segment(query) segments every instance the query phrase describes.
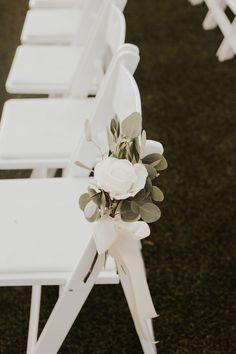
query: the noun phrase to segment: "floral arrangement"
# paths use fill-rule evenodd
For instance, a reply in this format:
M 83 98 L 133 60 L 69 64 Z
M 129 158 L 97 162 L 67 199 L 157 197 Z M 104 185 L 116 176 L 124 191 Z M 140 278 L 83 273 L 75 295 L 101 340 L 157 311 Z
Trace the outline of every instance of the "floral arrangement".
M 157 179 L 161 172 L 167 168 L 167 161 L 161 153 L 163 148 L 160 143 L 154 141 L 146 140 L 146 133 L 142 128 L 142 118 L 140 114 L 134 112 L 120 123 L 117 118 L 113 118 L 107 131 L 107 137 L 102 139 L 102 143 L 107 140 L 107 146 L 104 154 L 102 148 L 96 141 L 98 137 L 93 138 L 90 124 L 87 120 L 85 127 L 85 133 L 87 140 L 95 144 L 101 153 L 101 159 L 90 172 L 94 175 L 94 185 L 89 187 L 87 192 L 81 195 L 79 201 L 80 207 L 83 211 L 86 218 L 89 222 L 94 222 L 93 236 L 98 254 L 110 255 L 117 262 L 117 269 L 121 279 L 125 275 L 128 279 L 132 304 L 131 312 L 133 317 L 136 330 L 140 337 L 150 342 L 155 343 L 153 336 L 144 329 L 143 324 L 145 320 L 157 317 L 148 286 L 142 256 L 137 241 L 150 236 L 150 229 L 148 224 L 157 221 L 161 215 L 158 203 L 163 201 L 164 197 L 162 192 L 156 184 Z M 76 162 L 80 167 L 88 168 L 81 163 Z
M 138 113 L 133 113 L 120 123 L 117 118 L 113 118 L 107 131 L 107 137 L 109 148 L 109 152 L 102 155 L 101 161 L 96 164 L 93 172 L 95 185 L 88 188 L 88 192 L 80 196 L 79 203 L 87 220 L 93 222 L 109 217 L 112 218 L 119 218 L 124 222 L 132 222 L 142 220 L 147 223 L 152 223 L 158 220 L 161 216 L 161 212 L 157 204 L 163 201 L 164 196 L 160 188 L 156 185 L 156 181 L 161 172 L 167 168 L 167 162 L 163 155 L 156 153 L 152 153 L 145 155 L 146 145 L 147 143 L 145 130 L 142 130 L 142 116 Z M 90 124 L 87 120 L 85 130 L 87 139 L 97 145 L 92 137 Z M 80 162 L 76 163 L 81 166 Z

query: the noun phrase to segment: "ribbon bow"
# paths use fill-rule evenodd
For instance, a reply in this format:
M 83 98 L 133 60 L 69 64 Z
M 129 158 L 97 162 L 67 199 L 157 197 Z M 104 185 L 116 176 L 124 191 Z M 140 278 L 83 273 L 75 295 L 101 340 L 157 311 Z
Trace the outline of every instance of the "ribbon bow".
M 122 282 L 126 276 L 128 277 L 129 295 L 129 301 L 128 301 L 130 309 L 138 335 L 143 339 L 153 342 L 153 339 L 146 326 L 145 329 L 144 320 L 158 317 L 154 307 L 147 282 L 143 260 L 138 242 L 137 241 L 147 237 L 150 235 L 150 229 L 147 223 L 143 221 L 129 222 L 124 222 L 119 218 L 106 217 L 99 220 L 94 225 L 94 238 L 98 253 L 101 254 L 107 251 L 115 260 L 118 265 L 118 271 Z

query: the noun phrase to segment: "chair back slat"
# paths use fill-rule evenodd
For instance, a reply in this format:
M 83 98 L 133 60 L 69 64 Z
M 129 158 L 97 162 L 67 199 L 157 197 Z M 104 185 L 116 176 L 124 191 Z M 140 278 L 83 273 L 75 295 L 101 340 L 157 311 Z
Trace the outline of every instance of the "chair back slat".
M 105 0 L 86 0 L 81 10 L 82 14 L 81 15 L 81 21 L 78 21 L 78 26 L 77 35 L 76 35 L 74 40 L 74 44 L 79 45 L 84 45 L 86 40 L 86 43 L 88 39 L 88 35 L 90 32 L 92 27 L 94 27 L 94 21 L 95 23 L 97 17 L 102 10 L 105 4 Z
M 98 0 L 103 3 L 97 17 L 96 23 L 91 31 L 88 42 L 81 59 L 78 64 L 78 67 L 71 85 L 68 95 L 74 97 L 82 97 L 87 96 L 93 79 L 96 74 L 97 66 L 98 62 L 102 66 L 105 72 L 108 66 L 109 65 L 103 65 L 105 56 L 106 51 L 112 46 L 111 53 L 112 58 L 114 54 L 125 41 L 125 23 L 124 16 L 115 5 L 111 4 L 110 0 Z M 108 39 L 107 32 L 111 32 L 111 33 Z M 112 16 L 114 23 L 109 20 Z M 106 62 L 110 62 L 110 58 L 109 60 Z
M 141 112 L 141 104 L 139 90 L 133 76 L 139 61 L 138 47 L 125 44 L 118 52 L 113 59 L 105 76 L 95 100 L 93 111 L 91 114 L 91 125 L 93 130 L 97 135 L 104 132 L 109 125 L 112 118 L 116 115 L 121 119 L 135 111 L 142 113 Z M 65 176 L 88 176 L 88 171 L 78 167 L 73 163 L 77 160 L 92 168 L 98 155 L 98 151 L 94 145 L 83 138 L 75 150 L 70 163 L 65 170 Z

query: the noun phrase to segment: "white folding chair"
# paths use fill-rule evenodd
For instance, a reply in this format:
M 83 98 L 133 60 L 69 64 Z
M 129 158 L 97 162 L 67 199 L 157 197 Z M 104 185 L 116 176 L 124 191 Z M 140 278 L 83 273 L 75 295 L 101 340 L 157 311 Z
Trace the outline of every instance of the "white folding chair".
M 1 121 L 0 138 L 0 169 L 35 169 L 32 176 L 37 177 L 52 175 L 57 168 L 65 168 L 78 140 L 78 134 L 83 134 L 85 120 L 90 119 L 94 105 L 94 98 L 77 98 L 78 92 L 81 92 L 80 81 L 75 78 L 70 91 L 70 97 L 66 98 L 48 98 L 26 99 L 13 99 L 6 102 L 3 109 Z M 116 22 L 111 21 L 110 31 L 107 36 L 107 43 L 109 43 L 110 53 L 115 61 L 120 49 L 130 47 L 128 44 L 120 46 L 123 40 L 123 34 L 116 26 Z M 96 40 L 90 44 L 93 48 L 88 48 L 87 52 L 80 67 L 80 71 L 77 73 L 79 78 L 87 78 L 93 74 L 91 70 L 93 58 L 91 52 L 97 53 L 102 49 Z M 106 75 L 109 75 L 109 57 L 107 72 L 104 77 L 106 83 Z M 86 85 L 82 88 L 86 90 Z
M 29 46 L 23 45 L 18 47 L 12 65 L 6 84 L 7 91 L 11 93 L 39 94 L 60 95 L 68 95 L 74 83 L 74 79 L 76 76 L 80 90 L 84 91 L 84 85 L 87 86 L 88 80 L 86 76 L 78 77 L 78 73 L 84 53 L 89 46 L 91 51 L 90 54 L 93 59 L 94 66 L 96 70 L 94 74 L 96 81 L 89 84 L 93 87 L 93 94 L 100 82 L 104 74 L 104 57 L 109 48 L 114 48 L 115 45 L 124 43 L 125 37 L 125 21 L 123 13 L 114 5 L 108 0 L 89 0 L 95 2 L 100 9 L 100 13 L 97 17 L 97 21 L 91 29 L 88 41 L 85 46 L 47 46 Z M 90 86 L 88 90 L 81 95 L 85 97 L 91 92 Z M 115 43 L 110 43 L 111 39 Z M 96 47 L 96 51 L 92 48 Z
M 217 22 L 215 20 L 214 14 L 209 10 L 203 22 L 203 28 L 206 30 L 211 30 L 216 28 L 217 26 Z M 216 0 L 220 8 L 224 11 L 226 7 L 226 3 L 225 0 Z
M 103 268 L 105 259 L 103 255 L 96 257 L 96 251 L 92 237 L 92 226 L 85 219 L 78 205 L 78 196 L 85 191 L 92 180 L 85 171 L 74 166 L 73 162 L 78 159 L 90 166 L 94 165 L 98 152 L 90 142 L 81 140 L 65 172 L 66 177 L 57 179 L 0 180 L 0 221 L 2 231 L 0 237 L 1 242 L 0 255 L 0 286 L 33 286 L 27 354 L 56 354 L 97 279 Z M 109 69 L 110 75 L 107 75 L 97 97 L 92 116 L 92 127 L 97 134 L 103 131 L 115 114 L 121 119 L 134 111 L 141 112 L 141 106 L 138 88 L 132 75 L 136 68 L 139 60 L 137 49 L 121 51 L 116 60 Z M 59 298 L 39 339 L 37 337 L 41 289 L 41 285 L 59 285 L 61 289 Z M 140 337 L 141 343 L 145 354 L 156 354 L 155 345 Z M 129 304 L 129 283 L 126 275 L 122 274 L 122 284 Z M 152 337 L 152 328 L 149 321 L 143 321 L 143 332 Z
M 233 58 L 236 53 L 236 2 L 233 0 L 204 0 L 215 22 L 218 26 L 223 34 L 224 38 L 216 54 L 219 60 L 220 61 L 224 61 Z M 227 5 L 228 6 L 234 15 L 234 20 L 231 22 L 224 11 Z
M 87 20 L 83 21 L 84 18 L 87 18 L 87 12 L 94 13 L 94 17 L 93 21 L 96 21 L 97 7 L 94 12 L 94 1 L 86 1 L 86 5 L 81 8 L 48 8 L 50 9 L 35 8 L 28 11 L 26 17 L 21 36 L 21 42 L 24 44 L 73 44 L 84 45 L 90 25 Z M 125 3 L 121 4 L 116 0 L 109 0 L 120 7 L 120 9 L 123 10 Z M 80 27 L 85 27 L 85 31 L 84 29 Z

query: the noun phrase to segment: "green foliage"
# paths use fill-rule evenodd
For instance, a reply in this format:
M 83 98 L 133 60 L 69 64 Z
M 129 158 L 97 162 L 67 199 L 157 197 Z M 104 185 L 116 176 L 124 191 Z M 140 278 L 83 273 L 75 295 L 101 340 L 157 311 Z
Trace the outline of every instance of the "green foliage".
M 164 156 L 160 154 L 156 153 L 155 153 L 145 156 L 142 160 L 142 162 L 145 164 L 153 166 L 157 171 L 161 171 L 165 170 L 168 166 L 167 162 Z
M 110 126 L 107 130 L 107 135 L 109 147 L 109 156 L 121 159 L 127 159 L 133 164 L 142 162 L 147 169 L 148 175 L 144 188 L 137 193 L 134 197 L 127 198 L 126 200 L 119 201 L 112 199 L 108 193 L 102 190 L 97 191 L 93 188 L 88 188 L 88 193 L 83 194 L 80 198 L 79 202 L 81 209 L 84 211 L 86 219 L 91 222 L 95 221 L 103 215 L 109 215 L 113 217 L 119 213 L 123 221 L 130 222 L 141 219 L 148 223 L 156 222 L 160 217 L 161 213 L 156 203 L 164 201 L 164 196 L 159 187 L 153 185 L 153 181 L 159 176 L 159 172 L 167 169 L 167 161 L 161 154 L 155 153 L 147 155 L 140 162 L 140 157 L 141 151 L 144 151 L 146 142 L 146 132 L 142 130 L 142 119 L 140 113 L 133 113 L 122 121 L 121 125 L 116 117 L 111 120 Z M 86 120 L 85 129 L 85 133 L 87 140 L 92 141 L 90 122 Z M 81 167 L 91 170 L 79 162 L 76 163 Z
M 79 203 L 81 210 L 82 208 L 83 212 L 86 206 L 90 200 L 90 195 L 89 193 L 85 193 L 81 195 L 79 199 Z
M 136 112 L 135 112 L 122 121 L 121 127 L 122 129 L 122 133 L 128 138 L 132 140 L 133 139 L 140 136 L 142 131 L 142 118 L 140 114 Z
M 144 203 L 144 204 L 140 206 L 139 211 L 140 209 L 140 214 L 143 220 L 148 223 L 152 223 L 160 219 L 161 215 L 161 211 L 160 210 L 155 204 L 151 203 Z
M 122 203 L 120 210 L 121 218 L 123 221 L 130 222 L 138 220 L 140 218 L 139 209 L 135 210 L 132 209 L 131 204 L 132 204 L 131 201 L 125 200 Z
M 100 216 L 100 211 L 97 205 L 91 200 L 87 203 L 87 204 L 84 210 L 84 214 L 86 218 L 89 222 L 94 222 L 99 219 L 101 215 Z
M 156 178 L 157 176 L 157 172 L 156 170 L 152 165 L 144 164 L 147 170 L 149 178 L 152 180 Z
M 162 202 L 164 199 L 164 195 L 162 191 L 156 186 L 152 186 L 151 196 L 154 201 L 158 202 Z

